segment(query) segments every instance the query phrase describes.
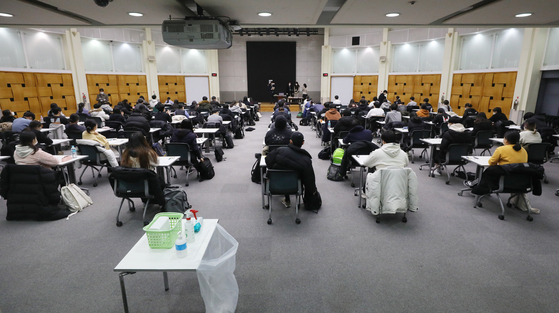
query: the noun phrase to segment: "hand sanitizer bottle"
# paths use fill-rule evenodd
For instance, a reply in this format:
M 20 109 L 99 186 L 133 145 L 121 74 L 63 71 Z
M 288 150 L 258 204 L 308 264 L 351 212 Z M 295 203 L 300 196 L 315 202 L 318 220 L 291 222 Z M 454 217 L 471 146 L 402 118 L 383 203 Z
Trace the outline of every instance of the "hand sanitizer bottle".
M 71 154 L 72 158 L 76 158 L 77 152 L 77 150 L 75 146 L 71 146 Z
M 194 222 L 192 213 L 188 211 L 185 213 L 186 215 L 185 231 L 186 237 L 186 242 L 191 243 L 193 243 L 195 240 Z
M 179 258 L 183 258 L 186 257 L 187 253 L 187 243 L 186 238 L 182 235 L 182 231 L 180 232 L 179 233 L 179 237 L 176 239 L 175 244 L 176 251 Z

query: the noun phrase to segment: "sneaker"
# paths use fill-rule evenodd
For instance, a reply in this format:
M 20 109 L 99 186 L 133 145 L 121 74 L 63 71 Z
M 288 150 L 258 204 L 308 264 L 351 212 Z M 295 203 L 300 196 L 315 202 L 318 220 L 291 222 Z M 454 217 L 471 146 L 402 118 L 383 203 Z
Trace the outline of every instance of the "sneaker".
M 362 193 L 361 196 L 363 199 L 366 199 L 366 197 L 365 193 Z
M 478 179 L 476 179 L 472 181 L 468 181 L 466 180 L 463 182 L 464 186 L 469 187 L 467 188 L 472 188 L 478 185 L 479 182 Z
M 531 208 L 530 211 L 532 214 L 540 214 L 540 209 L 535 208 Z
M 290 202 L 289 202 L 284 199 L 280 202 L 287 208 L 290 208 Z

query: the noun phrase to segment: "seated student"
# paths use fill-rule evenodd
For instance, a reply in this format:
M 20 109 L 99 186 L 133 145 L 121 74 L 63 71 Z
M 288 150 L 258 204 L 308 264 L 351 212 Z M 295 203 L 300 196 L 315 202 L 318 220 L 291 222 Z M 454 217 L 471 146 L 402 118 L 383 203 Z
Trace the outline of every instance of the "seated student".
M 160 103 L 159 102 L 156 106 L 158 113 L 156 113 L 154 119 L 157 120 L 161 120 L 169 123 L 172 122 L 172 118 L 169 114 L 169 111 L 164 109 L 164 105 Z
M 380 108 L 384 110 L 389 110 L 392 103 L 387 99 L 385 99 L 383 103 L 382 101 Z
M 157 155 L 153 149 L 149 145 L 144 135 L 140 132 L 136 132 L 131 135 L 127 144 L 126 148 L 122 154 L 121 165 L 125 167 L 150 169 L 155 172 L 158 162 Z
M 424 118 L 429 119 L 430 117 L 430 113 L 429 108 L 426 104 L 422 104 L 421 109 L 416 112 L 417 114 L 420 118 Z
M 444 123 L 447 123 L 450 117 L 446 112 L 444 108 L 439 108 L 437 111 L 437 115 L 434 117 L 433 122 L 436 125 L 434 125 L 437 130 L 437 135 L 439 132 L 439 131 Z
M 290 142 L 292 134 L 292 130 L 287 127 L 287 119 L 283 116 L 278 116 L 274 123 L 274 127 L 272 128 L 266 133 L 264 141 L 265 145 L 266 145 L 263 150 L 263 154 L 267 154 L 269 145 L 288 145 Z
M 520 132 L 520 137 L 519 142 L 522 146 L 524 149 L 528 145 L 532 143 L 540 143 L 542 142 L 542 138 L 539 132 L 537 131 L 536 126 L 536 122 L 533 120 L 528 119 L 530 120 L 525 121 L 524 126 L 524 130 Z
M 235 117 L 231 110 L 230 111 L 229 105 L 226 104 L 225 103 L 220 111 L 219 115 L 223 117 L 224 116 L 228 116 L 232 119 L 236 118 Z M 219 108 L 218 109 L 219 111 Z
M 183 115 L 187 117 L 188 119 L 189 117 L 188 111 L 184 110 L 184 105 L 181 103 L 179 103 L 179 105 L 178 109 L 175 110 L 174 114 L 177 115 Z
M 351 115 L 351 111 L 347 110 L 342 111 L 342 116 L 338 121 L 334 127 L 334 136 L 337 137 L 341 131 L 348 131 L 352 129 L 353 127 L 357 126 L 358 122 L 356 118 Z
M 479 112 L 481 113 L 477 114 L 473 124 L 473 129 L 470 133 L 471 136 L 475 137 L 479 131 L 484 131 L 486 130 L 493 131 L 494 129 L 491 121 L 486 118 L 486 116 L 485 112 Z
M 114 113 L 114 109 L 116 109 L 118 108 L 123 114 L 127 116 L 131 114 L 133 109 L 126 99 L 121 102 L 118 103 L 113 110 L 113 114 Z
M 133 111 L 136 110 L 139 112 L 144 116 L 147 121 L 150 121 L 152 118 L 151 112 L 146 103 L 142 97 L 140 97 L 137 101 L 137 103 Z
M 411 96 L 413 97 L 410 97 L 410 102 L 406 105 L 409 106 L 418 106 L 417 102 L 415 102 L 415 97 Z
M 116 121 L 120 122 L 125 123 L 125 120 L 123 112 L 120 109 L 120 108 L 115 107 L 112 114 L 110 114 L 109 121 Z
M 441 167 L 440 163 L 446 159 L 446 154 L 450 145 L 453 144 L 472 144 L 472 139 L 469 133 L 465 131 L 463 124 L 461 124 L 461 119 L 457 117 L 451 117 L 448 121 L 449 129 L 444 134 L 439 149 L 435 151 L 434 156 L 435 168 L 435 172 L 440 175 L 441 173 Z
M 398 111 L 398 105 L 394 103 L 390 105 L 390 112 L 386 113 L 385 122 L 386 123 L 385 125 L 392 122 L 401 122 L 402 120 L 402 116 L 401 112 Z
M 265 159 L 268 168 L 273 169 L 293 170 L 298 172 L 300 176 L 304 191 L 304 200 L 309 199 L 318 192 L 317 190 L 314 171 L 312 165 L 312 157 L 307 151 L 301 148 L 304 143 L 304 137 L 302 133 L 298 132 L 294 132 L 291 137 L 290 144 L 286 147 L 281 147 L 269 153 Z M 282 203 L 286 207 L 290 207 L 290 196 L 286 194 Z
M 190 148 L 191 160 L 192 164 L 197 164 L 203 160 L 199 147 L 196 141 L 197 136 L 193 131 L 193 125 L 191 119 L 183 119 L 180 124 L 180 128 L 175 129 L 172 135 L 170 140 L 171 142 L 186 143 L 188 144 Z
M 101 109 L 106 112 L 105 113 L 109 114 L 113 112 L 113 108 L 112 108 L 110 103 L 106 102 L 101 104 Z
M 46 168 L 51 168 L 56 166 L 60 163 L 57 158 L 41 149 L 36 147 L 37 141 L 35 133 L 30 131 L 25 131 L 20 134 L 20 144 L 16 145 L 14 156 L 14 160 L 17 165 L 40 165 Z M 65 160 L 71 159 L 71 156 L 65 156 L 62 160 L 67 161 Z
M 350 130 L 348 134 L 342 141 L 346 144 L 350 144 L 359 141 L 367 141 L 371 142 L 373 140 L 373 136 L 372 133 L 369 129 L 365 129 L 362 125 L 357 125 Z
M 206 110 L 211 112 L 212 111 L 212 107 L 209 101 L 208 101 L 206 96 L 204 96 L 201 102 L 198 103 L 198 111 L 202 110 Z
M 127 130 L 136 130 L 140 131 L 145 135 L 143 136 L 148 136 L 150 131 L 150 127 L 149 123 L 144 114 L 143 115 L 139 109 L 134 109 L 132 114 L 129 116 L 124 125 L 124 129 Z
M 112 150 L 105 136 L 102 135 L 97 132 L 97 124 L 94 120 L 88 119 L 84 123 L 86 130 L 82 134 L 82 139 L 87 140 L 92 140 L 99 143 L 103 146 L 97 148 L 105 156 L 109 163 L 111 167 L 115 167 L 119 166 L 116 156 L 115 151 Z
M 12 123 L 15 119 L 15 118 L 10 110 L 3 110 L 2 112 L 2 116 L 0 119 L 0 123 L 6 123 L 4 122 Z
M 76 113 L 85 114 L 89 116 L 90 115 L 89 110 L 85 109 L 85 104 L 83 103 L 79 103 L 78 105 L 78 109 Z
M 445 113 L 452 112 L 452 109 L 448 100 L 444 100 L 443 102 L 439 104 L 439 109 L 443 109 Z
M 231 112 L 235 113 L 242 114 L 242 110 L 238 104 L 237 102 L 233 102 L 232 104 L 231 102 L 230 108 L 229 108 Z
M 428 102 L 430 101 L 429 98 L 424 98 L 423 103 L 421 106 L 425 105 L 427 110 L 430 112 L 432 111 L 432 105 Z
M 101 104 L 99 103 L 98 103 L 94 105 L 94 109 L 90 111 L 90 116 L 93 117 L 97 117 L 101 118 L 104 126 L 104 120 L 109 120 L 110 118 L 110 116 L 101 108 Z
M 42 123 L 39 121 L 31 121 L 30 125 L 29 123 L 29 128 L 35 135 L 38 143 L 47 145 L 48 146 L 52 145 L 53 142 L 52 139 L 48 138 L 46 134 L 40 131 L 42 127 Z
M 210 103 L 214 109 L 217 108 L 221 107 L 221 104 L 218 102 L 216 97 L 212 95 Z
M 86 129 L 85 127 L 78 124 L 79 120 L 79 116 L 75 113 L 70 115 L 69 122 L 66 126 L 65 132 L 80 132 L 82 133 L 87 130 Z
M 475 117 L 478 114 L 477 110 L 474 109 L 471 103 L 467 103 L 466 102 L 465 107 L 466 108 L 463 114 L 463 118 L 465 119 L 471 116 Z
M 30 122 L 34 120 L 35 118 L 35 114 L 30 111 L 26 111 L 23 115 L 23 117 L 15 119 L 13 122 L 12 127 L 12 132 L 17 133 L 21 132 L 26 128 L 29 126 Z
M 47 116 L 49 116 L 49 117 L 53 115 L 52 113 L 52 109 L 54 108 L 58 108 L 59 106 L 55 103 L 51 103 L 50 108 L 51 109 L 47 112 Z M 63 112 L 61 115 L 64 116 Z
M 408 166 L 409 159 L 407 153 L 400 149 L 398 138 L 394 132 L 388 130 L 383 132 L 381 136 L 381 140 L 383 141 L 383 145 L 379 148 L 375 150 L 364 160 L 363 164 L 368 167 L 376 167 L 376 169 L 380 169 L 385 168 L 390 166 L 394 166 L 403 168 Z
M 326 123 L 329 121 L 337 121 L 342 117 L 336 108 L 336 105 L 332 103 L 330 106 L 329 110 L 324 114 L 325 121 Z
M 425 130 L 429 128 L 425 124 L 424 120 L 419 117 L 415 111 L 410 114 L 410 118 L 407 126 L 408 128 L 408 133 L 410 133 L 410 135 L 413 131 L 420 130 Z
M 50 116 L 51 122 L 52 123 L 57 124 L 61 124 L 65 125 L 69 123 L 68 119 L 65 116 L 61 115 L 61 109 L 58 107 L 54 107 L 56 108 L 52 108 L 51 111 L 52 115 Z
M 223 124 L 223 118 L 224 117 L 220 116 L 220 112 L 218 109 L 214 109 L 216 110 L 213 110 L 211 115 L 208 118 L 207 122 L 210 123 L 218 123 Z
M 276 121 L 275 120 L 279 115 L 284 116 L 289 123 L 291 120 L 291 114 L 287 111 L 285 110 L 285 106 L 283 102 L 281 101 L 277 103 L 278 107 L 277 111 L 274 112 L 272 116 L 272 121 Z
M 373 117 L 384 117 L 385 115 L 385 111 L 379 107 L 382 105 L 377 101 L 375 101 L 374 100 L 373 105 L 375 107 L 368 111 L 367 115 L 364 117 L 367 119 Z
M 494 124 L 495 124 L 500 121 L 508 121 L 508 120 L 507 116 L 503 113 L 500 107 L 495 107 L 493 110 L 493 115 L 488 119 Z
M 164 104 L 173 104 L 174 102 L 170 99 L 172 98 L 168 97 L 167 98 Z
M 156 95 L 154 95 L 156 94 L 152 95 L 150 100 L 149 101 L 149 106 L 151 109 L 155 108 L 155 107 L 159 102 L 160 104 L 159 100 L 158 100 Z

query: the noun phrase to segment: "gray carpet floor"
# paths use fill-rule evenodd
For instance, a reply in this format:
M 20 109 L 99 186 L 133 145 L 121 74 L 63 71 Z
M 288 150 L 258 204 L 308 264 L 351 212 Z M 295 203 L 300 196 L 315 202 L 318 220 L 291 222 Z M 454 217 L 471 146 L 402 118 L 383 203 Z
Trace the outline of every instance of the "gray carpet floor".
M 359 208 L 349 181 L 333 182 L 325 179 L 329 163 L 316 157 L 322 146 L 309 127 L 300 127 L 306 138 L 304 148 L 311 153 L 318 186 L 323 198 L 323 206 L 318 214 L 302 210 L 300 214 L 301 224 L 295 224 L 295 208 L 285 209 L 280 202 L 281 196 L 274 199 L 273 225 L 266 225 L 267 212 L 261 208 L 260 185 L 250 182 L 250 172 L 255 153 L 260 151 L 269 119 L 269 112 L 243 140 L 235 140 L 235 149 L 225 150 L 227 161 L 216 163 L 212 153 L 216 174 L 214 179 L 202 182 L 192 179 L 189 187 L 184 187 L 194 208 L 205 218 L 218 218 L 221 225 L 239 241 L 235 273 L 240 291 L 237 312 L 557 312 L 559 304 L 559 246 L 557 242 L 559 227 L 558 199 L 554 194 L 559 182 L 559 162 L 545 165 L 549 181 L 540 197 L 530 196 L 531 205 L 542 210 L 531 223 L 525 220 L 526 213 L 508 208 L 505 221 L 497 219 L 500 209 L 496 195 L 485 199 L 483 208 L 473 208 L 473 197 L 467 193 L 461 197 L 456 194 L 463 186 L 459 178 L 452 178 L 450 185 L 445 185 L 443 177 L 428 178 L 426 170 L 419 171 L 420 159 L 411 165 L 419 179 L 420 210 L 408 215 L 408 223 L 401 223 L 401 216 L 385 216 L 378 225 L 370 212 Z M 68 220 L 45 222 L 0 220 L 0 309 L 1 313 L 22 312 L 123 312 L 118 276 L 113 269 L 143 234 L 141 211 L 121 213 L 124 226 L 116 228 L 115 219 L 120 200 L 113 195 L 104 171 L 98 187 L 93 187 L 91 174 L 85 173 L 83 187 L 88 187 L 95 204 Z M 125 277 L 131 312 L 205 312 L 195 273 L 170 272 L 169 276 L 170 290 L 164 292 L 162 275 L 158 273 L 139 273 Z M 184 185 L 184 171 L 172 183 Z M 6 214 L 5 201 L 0 201 L 0 217 Z M 150 218 L 158 212 L 155 205 L 147 212 Z M 474 165 L 467 165 L 468 171 L 474 171 Z

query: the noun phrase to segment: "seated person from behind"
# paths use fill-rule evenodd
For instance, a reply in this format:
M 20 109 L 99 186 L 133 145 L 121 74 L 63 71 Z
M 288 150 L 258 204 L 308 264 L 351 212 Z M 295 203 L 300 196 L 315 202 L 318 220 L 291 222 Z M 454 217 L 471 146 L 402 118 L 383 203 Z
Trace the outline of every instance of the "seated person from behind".
M 208 118 L 207 122 L 217 124 L 217 123 L 222 124 L 223 124 L 223 118 L 224 117 L 220 116 L 220 110 L 216 109 L 211 111 L 213 112 L 212 113 Z
M 537 131 L 536 126 L 536 122 L 533 120 L 528 119 L 530 120 L 525 121 L 524 126 L 524 130 L 520 132 L 520 137 L 519 142 L 522 147 L 526 148 L 526 146 L 532 143 L 540 143 L 542 142 L 542 138 L 539 132 Z
M 161 120 L 169 123 L 172 122 L 172 118 L 170 115 L 168 110 L 165 110 L 164 105 L 160 103 L 159 102 L 156 106 L 158 113 L 155 114 L 155 116 L 154 120 Z
M 301 148 L 304 143 L 304 137 L 302 133 L 298 132 L 294 132 L 291 137 L 290 144 L 286 147 L 281 147 L 269 153 L 265 159 L 268 168 L 272 169 L 293 170 L 298 172 L 300 178 L 304 189 L 304 199 L 310 199 L 317 191 L 314 171 L 312 165 L 312 157 L 307 151 Z M 287 194 L 282 202 L 286 207 L 290 207 L 290 198 Z
M 496 123 L 500 121 L 508 121 L 508 120 L 507 116 L 503 113 L 500 107 L 495 107 L 493 110 L 493 115 L 488 119 L 495 124 Z
M 235 113 L 242 114 L 242 110 L 240 106 L 239 106 L 237 102 L 235 102 L 231 104 L 229 109 L 230 109 L 231 112 Z
M 326 122 L 331 121 L 337 121 L 342 117 L 336 108 L 336 106 L 333 102 L 332 104 L 331 102 L 329 110 L 324 114 L 325 120 Z
M 380 108 L 381 104 L 377 101 L 375 101 L 373 105 L 374 105 L 374 108 L 370 110 L 369 111 L 366 116 L 367 119 L 373 117 L 384 117 L 385 115 L 385 114 L 384 110 Z
M 266 154 L 268 151 L 268 145 L 288 145 L 291 139 L 292 133 L 291 129 L 287 127 L 287 121 L 284 116 L 278 116 L 274 124 L 274 127 L 272 128 L 266 133 L 264 141 L 266 146 L 263 150 L 263 154 Z
M 289 123 L 291 120 L 291 114 L 287 111 L 285 109 L 284 104 L 281 100 L 279 103 L 278 101 L 278 107 L 277 111 L 274 112 L 272 116 L 272 121 L 276 121 L 274 120 L 279 116 L 284 116 Z
M 196 141 L 197 136 L 193 131 L 193 127 L 191 119 L 183 119 L 180 124 L 180 128 L 175 129 L 170 139 L 171 143 L 186 143 L 190 146 L 191 163 L 196 164 L 200 161 L 204 161 L 201 155 L 200 150 Z
M 75 114 L 71 114 L 69 120 L 69 124 L 67 125 L 66 126 L 65 132 L 78 132 L 83 133 L 86 129 L 85 127 L 78 124 L 79 120 L 79 116 L 78 115 L 74 113 Z
M 437 130 L 440 130 L 443 124 L 448 122 L 448 121 L 450 117 L 443 108 L 439 108 L 437 111 L 437 115 L 434 117 L 433 122 L 434 123 Z
M 440 147 L 439 147 L 438 151 L 435 151 L 434 156 L 435 167 L 436 173 L 441 174 L 441 170 L 440 163 L 446 159 L 446 154 L 450 145 L 453 144 L 472 144 L 472 139 L 469 133 L 465 131 L 463 124 L 461 124 L 461 119 L 457 117 L 451 117 L 448 121 L 449 129 L 444 134 L 442 138 Z
M 12 132 L 17 133 L 21 132 L 26 128 L 29 126 L 30 122 L 34 120 L 35 118 L 35 114 L 29 111 L 26 111 L 23 115 L 23 117 L 15 119 L 13 122 L 12 127 Z
M 145 116 L 139 109 L 134 109 L 132 114 L 129 116 L 124 125 L 124 129 L 127 130 L 141 130 L 145 136 L 149 135 L 150 130 L 150 126 L 148 121 Z
M 465 107 L 466 108 L 463 114 L 463 117 L 464 119 L 471 116 L 475 117 L 478 113 L 477 110 L 474 109 L 472 104 L 471 103 L 467 103 L 466 102 Z
M 369 129 L 365 129 L 362 125 L 357 125 L 351 129 L 347 135 L 342 141 L 346 144 L 350 144 L 359 141 L 367 141 L 371 142 L 373 140 L 373 136 L 372 133 Z
M 157 155 L 153 149 L 149 145 L 146 140 L 144 135 L 140 132 L 134 132 L 130 137 L 127 146 L 122 155 L 121 165 L 125 167 L 150 169 L 155 172 L 158 162 Z
M 85 109 L 85 104 L 83 103 L 79 103 L 78 105 L 78 109 L 76 113 L 85 114 L 89 116 L 90 115 L 89 110 Z
M 407 127 L 408 127 L 408 134 L 410 134 L 414 131 L 419 130 L 424 130 L 428 129 L 425 123 L 422 119 L 418 117 L 416 112 L 411 112 L 410 117 Z
M 406 105 L 409 106 L 418 106 L 417 103 L 416 101 L 415 103 L 415 97 L 410 97 L 410 102 Z
M 48 138 L 46 134 L 40 131 L 42 127 L 42 123 L 39 121 L 32 121 L 29 125 L 29 129 L 35 134 L 37 142 L 41 144 L 46 144 L 44 145 L 49 146 L 53 143 L 52 139 Z
M 422 104 L 421 109 L 417 111 L 417 116 L 421 117 L 422 118 L 429 118 L 430 116 L 429 110 L 427 105 L 426 104 Z
M 189 117 L 189 116 L 188 112 L 184 110 L 184 105 L 181 103 L 179 103 L 179 108 L 174 111 L 175 115 L 183 115 L 187 117 L 188 119 Z
M 92 140 L 98 142 L 103 146 L 101 151 L 108 161 L 111 167 L 115 167 L 119 166 L 116 156 L 115 151 L 112 150 L 105 136 L 102 135 L 97 132 L 97 124 L 94 120 L 88 119 L 84 123 L 86 130 L 82 134 L 82 139 L 87 140 Z
M 107 114 L 105 112 L 101 107 L 101 105 L 102 104 L 98 103 L 94 105 L 94 109 L 90 111 L 90 116 L 93 117 L 100 117 L 103 122 L 103 126 L 105 120 L 109 120 L 110 118 L 111 117 Z
M 111 113 L 113 112 L 113 108 L 112 108 L 110 103 L 106 102 L 107 103 L 102 103 L 101 108 L 102 109 L 107 113 Z
M 124 125 L 125 121 L 124 114 L 120 109 L 115 107 L 112 114 L 110 114 L 109 122 L 110 121 L 115 121 L 122 122 Z
M 6 123 L 4 122 L 14 123 L 12 122 L 16 119 L 15 118 L 10 110 L 3 110 L 2 112 L 2 116 L 0 119 L 0 123 Z
M 390 112 L 386 113 L 385 122 L 386 123 L 385 125 L 390 123 L 393 122 L 400 122 L 402 121 L 402 117 L 401 112 L 398 111 L 398 105 L 394 103 L 390 105 Z
M 351 115 L 351 111 L 346 109 L 342 112 L 342 116 L 338 121 L 334 127 L 334 136 L 337 137 L 341 131 L 348 131 L 352 129 L 353 127 L 357 126 L 358 122 L 356 118 L 355 118 Z
M 444 100 L 443 102 L 439 104 L 439 109 L 443 109 L 445 113 L 450 112 L 452 112 L 452 109 L 448 100 Z
M 56 166 L 60 163 L 57 158 L 41 149 L 36 147 L 37 141 L 35 133 L 28 131 L 23 131 L 20 136 L 20 144 L 16 145 L 14 156 L 14 160 L 17 165 L 40 165 L 46 168 L 51 168 Z M 61 160 L 65 161 L 72 158 L 70 156 L 66 156 Z
M 373 151 L 363 162 L 365 166 L 370 167 L 375 167 L 376 169 L 380 169 L 392 166 L 403 168 L 408 166 L 408 157 L 407 153 L 400 149 L 400 146 L 398 142 L 398 138 L 394 132 L 388 130 L 382 133 L 381 137 L 383 144 L 380 148 Z
M 485 112 L 480 112 L 476 117 L 473 124 L 473 129 L 470 133 L 471 136 L 476 136 L 479 131 L 494 131 L 494 129 L 491 121 L 486 118 L 486 116 Z
M 51 103 L 50 105 L 50 109 L 47 113 L 47 117 L 48 115 L 49 117 L 53 115 L 52 109 L 55 108 L 59 107 L 58 104 L 54 103 Z M 62 116 L 65 116 L 63 115 L 65 114 L 61 113 Z
M 51 111 L 52 115 L 50 116 L 51 122 L 51 124 L 61 124 L 65 125 L 69 123 L 68 119 L 62 115 L 61 114 L 61 109 L 58 107 L 54 107 L 56 108 L 52 108 Z

